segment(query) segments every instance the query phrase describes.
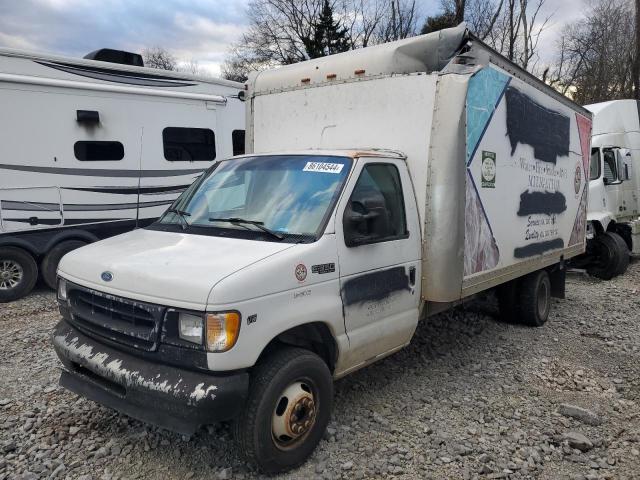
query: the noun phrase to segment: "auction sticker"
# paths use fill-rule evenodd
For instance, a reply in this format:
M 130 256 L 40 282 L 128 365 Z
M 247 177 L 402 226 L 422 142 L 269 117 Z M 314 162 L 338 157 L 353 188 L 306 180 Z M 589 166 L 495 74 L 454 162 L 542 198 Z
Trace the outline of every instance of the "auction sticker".
M 307 162 L 303 170 L 304 171 L 312 172 L 329 173 L 339 174 L 343 170 L 344 164 L 335 163 L 315 162 Z
M 495 188 L 496 172 L 496 154 L 493 152 L 482 151 L 482 163 L 481 170 L 482 188 Z

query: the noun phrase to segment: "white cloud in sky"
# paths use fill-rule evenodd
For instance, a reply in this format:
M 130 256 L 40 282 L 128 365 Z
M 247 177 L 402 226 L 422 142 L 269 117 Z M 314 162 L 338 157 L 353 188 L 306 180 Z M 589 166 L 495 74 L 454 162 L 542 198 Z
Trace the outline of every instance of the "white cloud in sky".
M 181 62 L 197 61 L 201 70 L 217 76 L 230 45 L 238 40 L 247 25 L 246 11 L 248 0 L 157 0 L 153 2 L 136 0 L 0 0 L 0 46 L 80 57 L 91 51 L 106 47 L 138 52 L 147 47 L 159 46 L 167 49 Z M 541 60 L 544 64 L 552 61 L 556 42 L 566 22 L 579 18 L 583 13 L 585 0 L 547 0 L 542 12 L 543 16 L 553 13 L 552 23 L 541 39 Z M 420 23 L 426 16 L 437 14 L 440 8 L 440 0 L 418 0 Z

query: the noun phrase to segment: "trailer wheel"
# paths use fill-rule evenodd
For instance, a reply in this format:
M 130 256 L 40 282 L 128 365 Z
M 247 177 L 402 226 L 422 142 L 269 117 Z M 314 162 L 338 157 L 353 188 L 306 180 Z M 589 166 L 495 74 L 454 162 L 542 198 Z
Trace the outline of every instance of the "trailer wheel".
M 34 288 L 38 275 L 38 267 L 33 257 L 23 249 L 15 247 L 4 247 L 0 249 L 0 303 L 7 302 L 21 298 L 27 295 Z
M 614 232 L 608 232 L 604 235 L 609 235 L 614 241 L 616 243 L 619 254 L 618 263 L 615 269 L 615 276 L 620 275 L 625 273 L 628 267 L 630 258 L 629 257 L 629 250 L 626 242 L 623 237 L 619 234 Z
M 551 305 L 551 284 L 549 276 L 546 270 L 539 270 L 528 275 L 522 278 L 519 291 L 519 321 L 524 325 L 535 327 L 539 327 L 545 324 L 548 318 Z
M 65 254 L 82 246 L 86 245 L 86 242 L 79 240 L 67 240 L 59 243 L 52 248 L 45 256 L 41 263 L 41 272 L 44 282 L 52 289 L 56 290 L 56 278 L 57 268 L 60 261 Z
M 590 275 L 605 280 L 609 280 L 616 276 L 616 272 L 620 269 L 621 255 L 620 249 L 617 241 L 610 232 L 607 232 L 596 236 L 592 241 L 593 259 L 587 270 Z
M 300 465 L 309 457 L 323 436 L 330 418 L 333 393 L 333 386 L 331 374 L 326 364 L 319 356 L 307 350 L 296 348 L 285 348 L 272 353 L 259 364 L 252 374 L 250 382 L 249 394 L 244 409 L 234 422 L 233 432 L 240 451 L 263 472 L 269 474 L 284 471 Z

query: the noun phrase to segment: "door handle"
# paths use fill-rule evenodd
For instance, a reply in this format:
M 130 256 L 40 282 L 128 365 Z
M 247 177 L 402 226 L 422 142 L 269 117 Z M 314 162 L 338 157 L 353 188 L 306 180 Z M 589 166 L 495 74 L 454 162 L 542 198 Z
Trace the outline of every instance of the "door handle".
M 416 276 L 416 268 L 417 267 L 413 266 L 409 268 L 409 282 L 411 287 L 415 286 Z

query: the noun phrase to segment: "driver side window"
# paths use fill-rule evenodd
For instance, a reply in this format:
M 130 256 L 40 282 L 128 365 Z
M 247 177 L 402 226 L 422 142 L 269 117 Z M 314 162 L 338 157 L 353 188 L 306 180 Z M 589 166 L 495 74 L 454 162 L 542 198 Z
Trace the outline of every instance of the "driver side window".
M 604 165 L 604 179 L 606 183 L 612 183 L 618 180 L 616 158 L 614 150 L 608 149 L 603 151 Z
M 394 240 L 408 237 L 405 210 L 402 187 L 398 170 L 396 166 L 391 164 L 367 164 L 363 169 L 357 181 L 344 214 L 343 222 L 345 235 L 345 243 L 348 247 Z

